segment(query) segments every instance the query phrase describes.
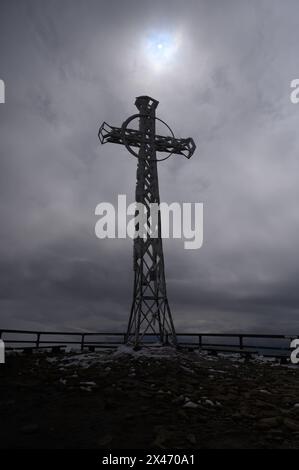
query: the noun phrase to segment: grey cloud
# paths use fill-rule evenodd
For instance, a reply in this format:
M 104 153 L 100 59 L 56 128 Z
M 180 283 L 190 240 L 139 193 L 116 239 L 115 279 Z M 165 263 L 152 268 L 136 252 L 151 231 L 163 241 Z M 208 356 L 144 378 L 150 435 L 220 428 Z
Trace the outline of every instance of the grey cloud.
M 0 210 L 1 214 L 0 241 L 0 326 L 87 329 L 125 329 L 132 293 L 132 245 L 130 240 L 99 241 L 94 236 L 95 208 L 100 201 L 116 201 L 118 192 L 134 199 L 136 160 L 117 146 L 100 146 L 97 137 L 98 127 L 103 120 L 117 126 L 134 111 L 134 96 L 146 93 L 160 100 L 159 115 L 171 125 L 177 136 L 193 136 L 199 149 L 190 161 L 176 157 L 159 166 L 161 196 L 164 201 L 203 201 L 205 206 L 204 247 L 196 252 L 185 251 L 182 243 L 164 240 L 165 256 L 170 302 L 178 329 L 219 331 L 294 332 L 298 327 L 297 260 L 299 219 L 298 215 L 299 187 L 297 181 L 299 166 L 298 107 L 291 104 L 289 98 L 291 79 L 299 77 L 296 65 L 298 34 L 296 0 L 283 4 L 277 0 L 247 1 L 218 1 L 115 1 L 75 0 L 69 1 L 3 0 L 0 21 L 0 77 L 6 81 L 7 103 L 0 106 Z M 168 30 L 181 34 L 182 40 L 175 64 L 158 74 L 153 72 L 142 49 L 144 38 L 152 31 Z

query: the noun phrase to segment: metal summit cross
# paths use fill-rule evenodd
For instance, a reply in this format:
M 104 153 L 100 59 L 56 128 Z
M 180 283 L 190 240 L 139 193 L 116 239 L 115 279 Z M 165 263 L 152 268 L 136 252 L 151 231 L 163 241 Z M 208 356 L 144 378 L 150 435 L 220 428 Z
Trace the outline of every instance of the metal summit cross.
M 101 144 L 114 143 L 124 145 L 130 153 L 138 159 L 137 170 L 136 195 L 136 202 L 143 204 L 146 209 L 145 219 L 148 226 L 150 225 L 150 208 L 153 203 L 160 204 L 157 163 L 168 158 L 173 154 L 178 154 L 190 158 L 193 154 L 196 147 L 192 138 L 176 139 L 170 127 L 160 119 L 156 117 L 155 112 L 159 102 L 147 96 L 141 96 L 136 99 L 135 104 L 139 112 L 126 120 L 120 128 L 109 126 L 105 121 L 101 127 L 98 134 Z M 175 330 L 167 297 L 161 230 L 161 215 L 159 210 L 158 217 L 157 237 L 135 237 L 134 242 L 134 284 L 133 299 L 126 337 L 126 343 L 138 348 L 145 340 L 145 335 L 155 335 L 162 345 L 168 344 L 177 345 Z M 167 137 L 156 135 L 156 121 L 163 122 L 171 134 Z M 128 125 L 135 119 L 139 119 L 139 130 L 128 129 Z M 157 160 L 157 152 L 167 152 L 167 156 Z

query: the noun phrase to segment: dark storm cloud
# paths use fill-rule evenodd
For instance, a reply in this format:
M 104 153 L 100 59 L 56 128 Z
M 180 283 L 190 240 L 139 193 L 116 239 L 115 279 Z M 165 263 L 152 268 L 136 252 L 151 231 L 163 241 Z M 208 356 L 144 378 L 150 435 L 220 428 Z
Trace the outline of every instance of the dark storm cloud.
M 297 76 L 298 2 L 258 1 L 206 1 L 92 1 L 15 1 L 1 2 L 0 35 L 0 77 L 6 81 L 7 103 L 0 106 L 0 207 L 1 213 L 0 278 L 1 326 L 82 329 L 125 329 L 132 293 L 132 244 L 130 240 L 99 241 L 94 236 L 95 208 L 100 201 L 116 202 L 117 194 L 127 194 L 129 202 L 133 200 L 136 163 L 121 147 L 100 147 L 97 138 L 98 127 L 103 120 L 117 126 L 134 111 L 134 97 L 140 94 L 148 94 L 160 100 L 159 116 L 172 126 L 177 136 L 193 136 L 199 148 L 190 162 L 176 156 L 160 166 L 161 199 L 168 201 L 204 201 L 204 247 L 196 252 L 184 250 L 183 243 L 164 240 L 169 296 L 175 320 L 179 330 L 274 331 L 294 332 L 298 325 L 298 215 L 299 187 L 297 182 L 299 139 L 297 131 L 299 108 L 289 103 L 290 81 Z M 146 55 L 143 44 L 148 34 L 165 30 L 181 40 L 173 63 L 157 71 Z

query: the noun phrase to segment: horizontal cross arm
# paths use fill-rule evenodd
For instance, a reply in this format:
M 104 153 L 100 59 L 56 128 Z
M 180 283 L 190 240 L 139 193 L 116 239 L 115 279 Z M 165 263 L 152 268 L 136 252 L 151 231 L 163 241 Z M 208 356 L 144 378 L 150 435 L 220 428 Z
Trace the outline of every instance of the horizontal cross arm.
M 125 143 L 123 139 L 122 129 L 111 126 L 104 122 L 101 127 L 98 134 L 101 144 L 109 143 L 113 143 L 125 145 L 126 144 L 132 147 L 140 148 L 142 144 L 146 143 L 148 139 L 144 137 L 143 133 L 138 130 L 130 129 L 125 129 Z M 180 139 L 155 135 L 155 150 L 158 152 L 163 152 L 181 155 L 185 156 L 186 158 L 190 158 L 194 153 L 196 146 L 192 138 Z

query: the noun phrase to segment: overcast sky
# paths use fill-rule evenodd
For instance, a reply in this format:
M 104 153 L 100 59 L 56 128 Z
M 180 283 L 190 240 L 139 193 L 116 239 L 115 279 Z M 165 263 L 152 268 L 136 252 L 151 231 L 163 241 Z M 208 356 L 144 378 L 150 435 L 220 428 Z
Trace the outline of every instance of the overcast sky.
M 183 241 L 164 240 L 164 248 L 169 300 L 177 331 L 248 332 L 278 332 L 299 334 L 299 183 L 299 107 L 290 102 L 290 81 L 299 77 L 298 44 L 298 0 L 179 0 L 118 0 L 1 0 L 0 23 L 0 77 L 6 83 L 6 104 L 0 104 L 0 239 L 0 327 L 81 330 L 125 330 L 131 302 L 133 277 L 131 240 L 98 240 L 94 233 L 96 204 L 103 201 L 115 203 L 119 194 L 126 194 L 130 203 L 134 200 L 136 160 L 119 146 L 98 144 L 97 131 L 103 120 L 117 126 L 137 110 L 134 105 L 136 95 L 147 94 L 159 100 L 158 116 L 171 125 L 177 137 L 193 136 L 198 149 L 190 160 L 176 156 L 159 165 L 161 201 L 204 202 L 204 245 L 199 251 L 184 250 Z M 149 39 L 166 37 L 177 49 L 170 60 L 160 61 L 147 48 Z

